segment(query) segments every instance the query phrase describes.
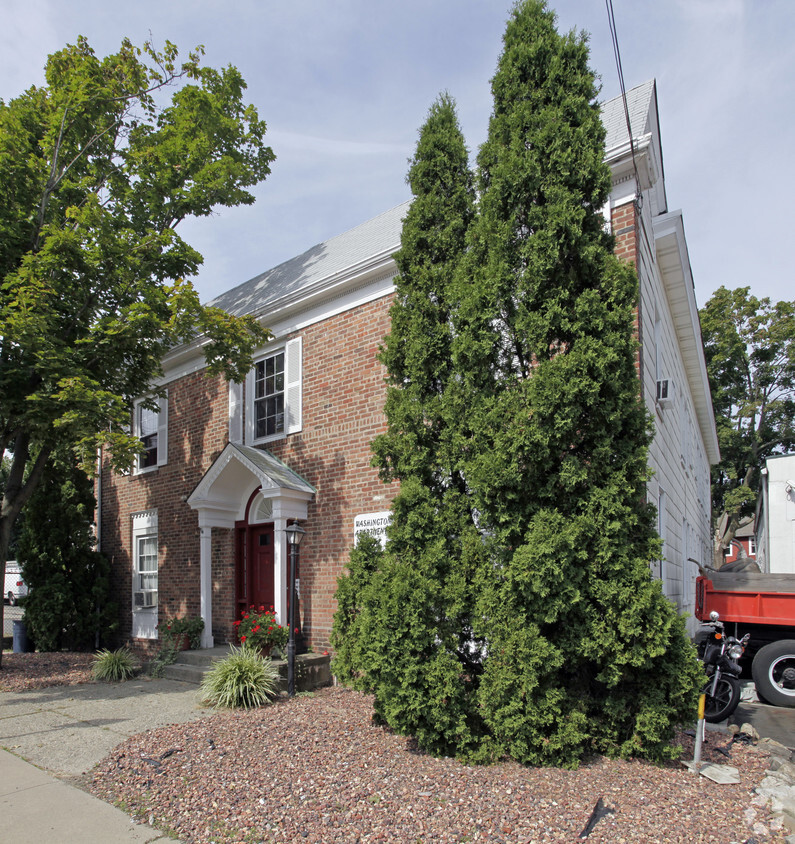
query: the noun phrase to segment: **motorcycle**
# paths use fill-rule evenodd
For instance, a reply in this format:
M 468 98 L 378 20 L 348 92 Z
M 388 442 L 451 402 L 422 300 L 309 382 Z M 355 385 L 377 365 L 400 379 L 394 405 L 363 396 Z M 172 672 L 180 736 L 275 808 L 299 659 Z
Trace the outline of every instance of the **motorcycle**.
M 741 668 L 738 663 L 750 639 L 750 634 L 746 634 L 742 639 L 724 635 L 724 627 L 717 612 L 710 612 L 710 620 L 697 632 L 696 639 L 699 657 L 702 661 L 709 679 L 700 692 L 705 695 L 705 720 L 710 723 L 716 723 L 724 720 L 733 714 L 739 703 L 741 692 L 739 680 Z

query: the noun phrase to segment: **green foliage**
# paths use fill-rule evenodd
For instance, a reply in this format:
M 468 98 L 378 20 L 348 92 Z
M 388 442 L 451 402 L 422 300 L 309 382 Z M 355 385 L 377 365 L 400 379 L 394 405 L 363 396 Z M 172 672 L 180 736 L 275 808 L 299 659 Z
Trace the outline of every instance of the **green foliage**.
M 660 555 L 653 508 L 644 501 L 651 422 L 640 399 L 632 316 L 639 286 L 633 268 L 617 261 L 600 213 L 609 193 L 610 173 L 604 162 L 604 135 L 584 36 L 559 35 L 545 3 L 527 0 L 516 5 L 504 37 L 504 48 L 492 86 L 495 104 L 488 137 L 478 156 L 479 203 L 475 215 L 460 144 L 431 144 L 441 120 L 452 126 L 451 103 L 440 100 L 423 129 L 409 178 L 416 196 L 404 227 L 392 327 L 382 358 L 388 369 L 387 432 L 372 445 L 383 479 L 401 481 L 385 552 L 360 543 L 338 588 L 335 674 L 375 695 L 376 714 L 395 730 L 414 735 L 421 748 L 481 762 L 508 754 L 522 763 L 573 766 L 590 753 L 666 759 L 675 725 L 693 718 L 700 669 L 680 618 L 650 576 L 649 562 Z
M 379 467 L 384 481 L 414 477 L 440 492 L 449 481 L 450 467 L 443 464 L 446 430 L 444 394 L 452 373 L 451 350 L 452 339 L 450 318 L 453 305 L 449 293 L 466 241 L 466 235 L 474 215 L 474 195 L 466 148 L 451 97 L 443 94 L 431 108 L 407 176 L 414 198 L 405 219 L 401 239 L 401 248 L 395 257 L 399 273 L 395 281 L 396 297 L 390 311 L 391 331 L 379 356 L 389 372 L 385 412 L 390 421 L 389 430 L 373 442 L 374 464 Z
M 718 563 L 722 560 L 722 548 L 728 546 L 741 519 L 754 513 L 762 466 L 766 458 L 777 453 L 785 453 L 795 448 L 795 301 L 782 301 L 774 304 L 767 298 L 759 299 L 750 294 L 750 287 L 731 291 L 721 286 L 700 312 L 702 335 L 722 461 L 713 468 L 712 479 L 713 512 L 716 526 L 722 523 L 726 526 L 715 550 Z
M 372 686 L 365 674 L 370 661 L 366 657 L 368 641 L 365 631 L 367 623 L 365 613 L 369 614 L 372 602 L 371 595 L 375 594 L 372 584 L 374 576 L 378 570 L 383 556 L 378 540 L 366 533 L 358 538 L 357 545 L 351 550 L 347 574 L 340 577 L 336 594 L 337 609 L 334 615 L 331 643 L 335 653 L 330 666 L 332 673 L 343 682 L 362 691 L 371 692 Z
M 169 619 L 162 625 L 158 625 L 161 640 L 165 643 L 175 643 L 180 646 L 184 636 L 187 636 L 190 648 L 195 650 L 201 646 L 201 635 L 204 629 L 204 620 L 198 616 L 183 616 Z
M 175 663 L 180 652 L 175 641 L 170 637 L 163 641 L 155 656 L 147 665 L 147 672 L 151 677 L 160 678 L 164 676 L 166 667 Z
M 230 656 L 215 663 L 207 673 L 201 685 L 202 699 L 217 708 L 249 708 L 261 706 L 269 702 L 278 693 L 279 673 L 272 660 L 263 658 L 255 651 L 245 646 L 239 649 L 232 646 Z
M 134 655 L 125 647 L 112 651 L 106 649 L 98 652 L 95 656 L 92 671 L 95 680 L 108 682 L 123 682 L 135 675 L 138 668 Z
M 47 468 L 23 515 L 18 546 L 24 579 L 30 588 L 25 607 L 25 620 L 39 650 L 45 651 L 72 650 L 92 650 L 111 639 L 117 624 L 117 608 L 110 598 L 109 561 L 94 549 L 96 542 L 92 523 L 96 504 L 91 481 L 75 463 L 70 450 L 60 450 Z
M 6 556 L 10 559 L 16 559 L 17 555 L 16 546 L 21 525 L 16 521 L 11 527 Z M 10 456 L 0 455 L 0 491 L 4 490 L 9 475 L 11 464 Z
M 161 53 L 146 43 L 141 51 L 125 40 L 116 54 L 99 59 L 83 37 L 48 58 L 45 87 L 33 87 L 7 103 L 0 101 L 0 371 L 0 452 L 13 454 L 0 501 L 0 562 L 5 561 L 12 524 L 34 489 L 57 444 L 67 444 L 87 468 L 94 468 L 97 446 L 107 444 L 116 468 L 129 467 L 142 445 L 128 431 L 132 400 L 147 394 L 165 352 L 175 344 L 194 341 L 203 334 L 208 371 L 240 380 L 250 366 L 250 353 L 269 335 L 250 317 L 239 318 L 202 305 L 188 277 L 196 273 L 202 257 L 176 233 L 180 222 L 189 217 L 210 215 L 215 207 L 252 204 L 255 196 L 247 189 L 267 177 L 274 154 L 264 143 L 265 124 L 243 99 L 245 83 L 234 66 L 219 71 L 200 65 L 201 48 L 179 64 L 176 47 L 168 42 Z
M 481 644 L 472 636 L 473 578 L 480 544 L 464 482 L 452 458 L 451 426 L 446 398 L 454 372 L 452 368 L 452 290 L 474 214 L 474 194 L 466 147 L 450 96 L 442 95 L 431 108 L 407 177 L 415 197 L 406 217 L 397 261 L 396 298 L 391 310 L 391 330 L 380 356 L 388 371 L 386 407 L 389 429 L 373 443 L 374 460 L 384 480 L 401 480 L 401 490 L 393 505 L 394 523 L 386 555 L 364 539 L 352 554 L 349 577 L 340 580 L 335 628 L 335 673 L 356 686 L 374 692 L 376 713 L 396 731 L 414 735 L 421 747 L 436 753 L 476 753 L 482 725 L 472 707 Z

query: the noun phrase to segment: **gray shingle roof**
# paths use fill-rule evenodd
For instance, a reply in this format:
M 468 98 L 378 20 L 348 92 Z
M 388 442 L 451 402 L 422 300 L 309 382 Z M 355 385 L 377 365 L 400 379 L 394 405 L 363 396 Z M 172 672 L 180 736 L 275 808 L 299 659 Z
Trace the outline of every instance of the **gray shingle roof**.
M 379 255 L 390 255 L 399 249 L 403 218 L 410 203 L 405 202 L 346 232 L 312 247 L 305 252 L 225 292 L 209 303 L 237 315 L 262 311 L 285 297 L 307 293 L 340 274 Z M 650 131 L 648 116 L 655 83 L 650 80 L 627 92 L 627 101 L 634 138 L 640 137 Z M 627 142 L 626 118 L 621 97 L 617 97 L 602 104 L 602 118 L 607 131 L 606 144 L 607 152 Z
M 237 444 L 229 443 L 227 447 L 234 448 L 252 463 L 262 473 L 272 480 L 277 487 L 295 490 L 314 494 L 318 491 L 302 477 L 270 452 L 266 450 Z
M 283 297 L 309 290 L 366 260 L 381 254 L 390 255 L 399 249 L 403 218 L 408 210 L 409 202 L 405 202 L 350 230 L 313 247 L 300 255 L 243 283 L 213 300 L 210 304 L 237 315 L 257 312 Z
M 655 85 L 653 78 L 627 91 L 627 105 L 634 138 L 639 138 L 651 131 L 649 120 L 650 107 Z M 618 96 L 602 104 L 602 120 L 606 130 L 606 148 L 607 152 L 628 142 L 628 137 L 625 112 L 622 97 Z

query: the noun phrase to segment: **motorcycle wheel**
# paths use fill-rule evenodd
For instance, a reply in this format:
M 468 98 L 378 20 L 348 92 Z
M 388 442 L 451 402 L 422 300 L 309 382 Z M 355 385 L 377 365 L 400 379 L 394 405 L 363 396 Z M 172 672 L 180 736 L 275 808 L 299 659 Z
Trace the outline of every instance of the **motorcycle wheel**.
M 731 675 L 721 675 L 718 682 L 715 697 L 711 695 L 712 682 L 711 678 L 702 689 L 702 693 L 706 695 L 705 706 L 705 720 L 709 723 L 718 723 L 728 718 L 738 706 L 741 693 L 740 682 Z

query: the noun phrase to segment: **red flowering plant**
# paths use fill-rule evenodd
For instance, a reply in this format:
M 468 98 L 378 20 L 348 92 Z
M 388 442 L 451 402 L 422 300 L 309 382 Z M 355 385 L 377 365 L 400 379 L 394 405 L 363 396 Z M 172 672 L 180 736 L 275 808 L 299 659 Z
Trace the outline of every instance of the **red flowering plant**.
M 234 622 L 238 638 L 241 644 L 259 650 L 267 650 L 271 648 L 283 649 L 289 637 L 288 627 L 278 624 L 273 606 L 268 608 L 260 604 L 259 608 L 252 606 L 242 611 L 240 620 Z

